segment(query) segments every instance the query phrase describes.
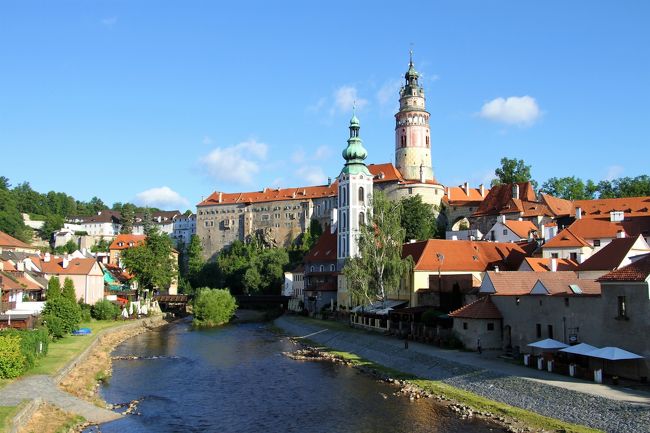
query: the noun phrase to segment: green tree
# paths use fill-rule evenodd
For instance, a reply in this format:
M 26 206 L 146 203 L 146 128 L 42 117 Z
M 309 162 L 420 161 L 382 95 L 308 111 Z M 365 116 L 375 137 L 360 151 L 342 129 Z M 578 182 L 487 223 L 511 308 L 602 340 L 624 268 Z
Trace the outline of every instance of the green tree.
M 419 240 L 424 240 L 434 238 L 437 232 L 437 219 L 432 206 L 422 202 L 422 196 L 418 195 L 401 199 L 401 225 L 405 232 L 405 242 L 412 239 Z
M 650 196 L 650 176 L 646 175 L 642 175 L 635 177 L 624 177 L 613 180 L 612 185 L 613 190 L 616 197 L 635 197 Z
M 149 208 L 145 208 L 143 213 L 142 214 L 143 233 L 148 236 L 153 231 L 154 227 L 152 220 L 151 210 Z
M 574 176 L 560 178 L 554 177 L 548 179 L 541 187 L 541 191 L 551 195 L 552 196 L 562 198 L 568 200 L 587 200 L 594 199 L 597 191 L 597 186 L 593 181 L 589 180 L 585 182 L 581 179 Z
M 187 250 L 187 277 L 192 285 L 198 287 L 197 280 L 205 264 L 205 261 L 203 257 L 203 251 L 200 238 L 196 234 L 192 234 Z
M 48 282 L 48 285 L 46 293 L 46 300 L 52 300 L 62 295 L 62 290 L 59 278 L 53 275 Z
M 11 186 L 10 182 L 8 178 L 4 176 L 0 176 L 0 190 L 9 190 Z
M 373 210 L 369 224 L 363 225 L 358 239 L 359 255 L 348 259 L 343 270 L 349 290 L 354 300 L 360 303 L 377 301 L 385 302 L 388 292 L 397 289 L 402 277 L 412 267 L 412 259 L 402 259 L 402 248 L 405 231 L 401 224 L 402 203 L 390 201 L 382 192 L 376 192 L 373 196 Z
M 24 242 L 30 242 L 32 231 L 24 223 L 15 198 L 12 191 L 0 189 L 0 230 Z
M 108 241 L 102 236 L 98 242 L 94 245 L 91 247 L 91 251 L 94 252 L 108 252 L 109 250 L 110 245 Z
M 76 329 L 81 321 L 81 308 L 77 302 L 72 281 L 67 277 L 62 291 L 58 277 L 53 277 L 48 281 L 47 298 L 43 312 L 43 318 L 48 328 L 48 332 L 55 338 L 60 338 Z
M 492 187 L 501 184 L 506 184 L 526 182 L 530 182 L 536 190 L 537 186 L 537 182 L 532 179 L 531 174 L 531 166 L 525 164 L 524 160 L 504 157 L 500 162 L 501 166 L 495 170 L 495 175 L 498 177 L 492 181 Z
M 233 317 L 237 307 L 236 301 L 229 291 L 224 289 L 212 289 L 205 287 L 198 290 L 197 295 L 193 303 L 193 314 L 194 312 L 193 323 L 196 326 L 218 326 L 227 323 Z
M 64 219 L 62 216 L 55 214 L 50 214 L 45 217 L 44 224 L 38 232 L 41 239 L 51 241 L 53 236 L 54 232 L 60 230 L 64 225 Z
M 177 278 L 177 264 L 172 252 L 172 244 L 170 238 L 166 235 L 154 229 L 151 229 L 147 238 L 142 245 L 137 246 L 123 250 L 121 254 L 121 259 L 125 267 L 132 273 L 142 289 L 168 289 L 173 280 Z
M 120 233 L 125 234 L 129 234 L 133 233 L 133 226 L 135 219 L 135 206 L 129 203 L 127 203 L 122 206 L 121 211 L 121 222 L 122 226 L 120 232 Z
M 64 281 L 64 285 L 62 291 L 62 297 L 71 301 L 75 303 L 77 303 L 76 293 L 75 290 L 73 280 L 67 277 L 66 277 Z

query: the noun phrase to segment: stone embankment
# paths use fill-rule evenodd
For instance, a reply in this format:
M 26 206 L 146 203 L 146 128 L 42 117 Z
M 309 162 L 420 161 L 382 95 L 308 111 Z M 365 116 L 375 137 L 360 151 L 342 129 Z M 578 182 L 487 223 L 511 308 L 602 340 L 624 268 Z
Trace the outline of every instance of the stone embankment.
M 317 343 L 337 350 L 349 352 L 384 366 L 425 379 L 436 380 L 460 389 L 472 392 L 486 398 L 531 411 L 545 416 L 610 432 L 625 433 L 650 432 L 650 399 L 644 404 L 615 400 L 569 389 L 520 376 L 452 361 L 436 355 L 437 349 L 417 343 L 410 344 L 410 349 L 404 349 L 403 343 L 396 339 L 367 332 L 327 329 L 327 321 L 320 326 L 286 316 L 275 320 L 275 325 L 294 336 L 304 336 Z M 466 409 L 456 408 L 462 412 Z

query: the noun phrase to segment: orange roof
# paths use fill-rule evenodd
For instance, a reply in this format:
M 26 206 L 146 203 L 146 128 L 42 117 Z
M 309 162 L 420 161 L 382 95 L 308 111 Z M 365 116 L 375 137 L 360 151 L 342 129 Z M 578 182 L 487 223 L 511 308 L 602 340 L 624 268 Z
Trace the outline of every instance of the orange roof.
M 295 188 L 273 189 L 266 188 L 262 191 L 235 193 L 231 193 L 213 192 L 209 197 L 198 204 L 197 206 L 206 206 L 222 204 L 248 204 L 284 200 L 299 200 L 320 198 L 327 197 L 335 197 L 337 193 L 337 184 L 334 183 L 329 186 L 325 185 Z
M 4 232 L 0 231 L 0 247 L 4 247 L 25 248 L 32 248 L 31 246 L 15 238 Z
M 575 215 L 575 211 L 573 203 L 571 201 L 555 197 L 547 194 L 541 193 L 541 201 L 551 212 L 555 217 L 564 216 L 570 216 Z
M 584 218 L 574 221 L 568 228 L 575 234 L 585 239 L 616 238 L 618 232 L 624 231 L 627 236 L 636 236 L 641 234 L 645 237 L 650 236 L 650 216 L 626 217 L 624 221 L 611 222 L 608 214 L 606 218 Z
M 543 245 L 543 248 L 562 248 L 585 247 L 590 246 L 590 244 L 588 243 L 581 237 L 572 232 L 571 228 L 567 228 L 558 233 L 558 234 Z
M 628 197 L 624 198 L 599 199 L 595 200 L 577 200 L 573 202 L 574 208 L 582 208 L 582 216 L 589 218 L 608 216 L 610 211 L 624 211 L 625 217 L 634 216 L 650 216 L 650 197 Z
M 551 258 L 536 258 L 528 257 L 523 260 L 529 265 L 533 272 L 547 272 L 551 271 Z M 557 271 L 575 271 L 578 267 L 578 263 L 572 260 L 568 259 L 561 259 L 557 258 L 559 259 L 555 259 L 557 264 Z
M 94 258 L 74 258 L 70 259 L 67 267 L 63 268 L 64 257 L 50 256 L 49 262 L 45 262 L 45 256 L 35 256 L 30 258 L 34 264 L 38 267 L 41 272 L 52 275 L 88 275 L 92 271 L 93 267 L 97 262 Z
M 599 251 L 591 256 L 578 267 L 578 271 L 611 271 L 618 268 L 628 255 L 640 237 L 643 243 L 645 243 L 640 235 L 637 237 L 630 237 L 614 239 Z M 633 252 L 631 255 L 638 254 Z
M 317 242 L 308 253 L 304 260 L 305 263 L 320 262 L 329 262 L 337 260 L 337 233 L 331 233 L 331 230 L 327 229 L 322 233 Z
M 480 242 L 465 240 L 451 240 L 432 239 L 425 241 L 404 244 L 402 253 L 403 257 L 413 256 L 415 271 L 435 271 L 448 272 L 453 271 L 482 272 L 497 266 L 502 269 L 517 269 L 526 254 L 522 248 L 513 243 Z
M 468 188 L 467 191 L 463 185 L 455 187 L 447 187 L 445 191 L 444 201 L 452 205 L 459 205 L 478 204 L 483 201 L 486 196 L 489 194 L 489 189 L 484 188 L 485 197 L 483 195 L 482 197 L 480 188 Z
M 381 164 L 370 164 L 367 166 L 370 172 L 374 177 L 374 181 L 375 183 L 392 181 L 395 182 L 404 182 L 404 178 L 394 165 L 391 163 L 383 163 Z
M 617 281 L 642 282 L 647 280 L 650 275 L 650 254 L 648 254 L 630 264 L 622 268 L 613 271 L 599 278 L 598 281 L 606 282 Z
M 143 244 L 146 239 L 146 235 L 123 234 L 119 234 L 113 241 L 110 246 L 108 250 L 121 250 L 136 246 Z
M 7 260 L 1 260 L 0 258 L 0 262 L 2 263 L 2 270 L 7 271 L 15 271 L 16 269 L 14 265 L 11 261 Z
M 502 315 L 496 305 L 491 300 L 490 296 L 483 296 L 471 303 L 449 313 L 449 316 L 461 318 L 482 319 L 502 319 Z
M 583 279 L 578 278 L 577 274 L 571 271 L 543 272 L 539 273 L 535 272 L 518 271 L 514 272 L 500 272 L 488 271 L 482 285 L 486 285 L 488 278 L 495 290 L 491 295 L 502 296 L 518 296 L 529 295 L 536 286 L 539 281 L 546 290 L 544 294 L 559 296 L 590 295 L 598 295 L 601 293 L 600 286 L 595 280 Z M 579 287 L 579 292 L 573 292 L 571 285 Z
M 529 221 L 507 220 L 504 223 L 510 230 L 518 236 L 523 239 L 528 239 L 531 231 L 536 232 L 538 231 L 537 227 L 533 223 Z
M 519 212 L 523 212 L 525 207 L 521 205 L 521 201 L 532 202 L 536 201 L 535 193 L 529 181 L 515 184 L 502 184 L 493 187 L 479 206 L 478 210 L 472 215 L 476 216 L 489 215 L 494 215 L 502 213 Z M 513 190 L 516 184 L 519 188 L 519 198 L 513 203 Z

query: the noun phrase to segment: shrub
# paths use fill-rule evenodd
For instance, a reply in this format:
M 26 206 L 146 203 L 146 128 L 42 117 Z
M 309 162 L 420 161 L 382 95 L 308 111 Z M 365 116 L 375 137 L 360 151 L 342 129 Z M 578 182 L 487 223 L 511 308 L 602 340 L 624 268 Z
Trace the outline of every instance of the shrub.
M 92 307 L 91 305 L 80 302 L 79 301 L 79 305 L 81 310 L 81 323 L 86 323 L 90 322 L 92 318 L 92 314 L 91 313 Z
M 233 316 L 237 307 L 236 300 L 227 289 L 211 289 L 206 287 L 198 290 L 198 294 L 195 299 L 193 305 L 194 318 L 192 323 L 197 326 L 217 326 L 227 323 Z
M 54 339 L 58 339 L 64 337 L 67 333 L 65 327 L 64 321 L 60 318 L 54 315 L 44 315 L 44 321 L 47 328 L 48 332 Z
M 20 376 L 25 370 L 25 357 L 22 352 L 21 347 L 21 340 L 19 336 L 13 335 L 8 335 L 4 336 L 0 336 L 0 378 L 12 378 Z
M 56 335 L 52 333 L 53 327 L 48 324 L 48 329 L 55 338 L 59 338 L 68 333 L 69 333 L 76 329 L 81 321 L 81 308 L 77 303 L 64 296 L 59 296 L 47 301 L 42 315 L 51 323 L 53 317 L 60 319 L 60 323 L 55 323 L 53 328 L 57 330 Z M 62 336 L 58 327 L 62 327 L 63 335 Z
M 98 320 L 114 320 L 120 313 L 119 307 L 110 301 L 103 299 L 96 302 L 92 309 L 92 317 Z
M 2 335 L 10 335 L 20 338 L 20 343 L 21 351 L 24 356 L 24 369 L 27 370 L 33 368 L 37 359 L 46 355 L 48 350 L 48 344 L 49 342 L 47 329 L 43 328 L 32 330 L 20 330 L 10 329 L 4 330 Z

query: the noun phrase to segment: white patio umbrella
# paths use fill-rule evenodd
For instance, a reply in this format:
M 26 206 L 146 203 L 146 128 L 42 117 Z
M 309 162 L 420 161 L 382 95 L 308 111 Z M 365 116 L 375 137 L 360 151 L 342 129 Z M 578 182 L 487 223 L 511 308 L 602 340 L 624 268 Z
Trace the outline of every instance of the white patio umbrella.
M 559 350 L 561 352 L 578 355 L 587 355 L 588 353 L 598 349 L 598 348 L 590 345 L 586 343 L 581 343 L 576 345 L 567 347 Z
M 535 348 L 550 350 L 560 349 L 568 347 L 568 345 L 559 341 L 552 339 L 546 339 L 528 344 L 527 346 Z
M 643 356 L 621 349 L 617 347 L 605 347 L 600 349 L 594 350 L 588 353 L 587 356 L 616 361 L 617 360 L 639 359 L 643 359 Z

